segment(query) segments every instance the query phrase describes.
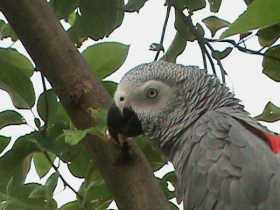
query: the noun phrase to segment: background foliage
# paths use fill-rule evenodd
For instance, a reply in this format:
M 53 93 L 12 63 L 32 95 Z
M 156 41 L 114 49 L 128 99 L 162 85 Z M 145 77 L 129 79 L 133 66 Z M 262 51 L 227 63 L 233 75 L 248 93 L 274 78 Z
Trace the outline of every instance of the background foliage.
M 32 61 L 11 46 L 6 48 L 0 48 L 0 88 L 8 93 L 14 105 L 11 109 L 0 112 L 0 129 L 10 126 L 35 125 L 31 132 L 19 137 L 15 141 L 11 141 L 11 136 L 0 136 L 0 150 L 1 154 L 0 163 L 0 208 L 12 210 L 32 210 L 51 210 L 106 209 L 113 200 L 113 196 L 106 186 L 90 157 L 80 142 L 88 132 L 93 132 L 98 135 L 104 135 L 106 126 L 105 122 L 106 110 L 92 110 L 92 117 L 99 121 L 98 127 L 85 130 L 79 130 L 74 127 L 52 88 L 47 88 L 45 79 L 42 75 L 42 83 L 44 91 L 38 96 L 35 95 L 34 85 L 31 80 L 32 76 L 39 73 Z M 225 17 L 216 16 L 222 3 L 226 5 L 227 1 L 217 0 L 170 0 L 164 5 L 167 10 L 160 41 L 156 43 L 151 43 L 150 49 L 157 52 L 155 60 L 162 54 L 161 59 L 176 63 L 176 58 L 184 51 L 189 42 L 195 42 L 200 49 L 205 69 L 219 77 L 224 83 L 226 75 L 222 62 L 235 49 L 245 53 L 260 55 L 263 60 L 263 73 L 275 81 L 280 82 L 280 46 L 277 41 L 280 36 L 280 0 L 244 0 L 249 8 L 233 23 L 228 22 Z M 126 13 L 139 12 L 147 0 L 128 0 L 125 4 L 124 0 L 50 0 L 48 5 L 52 6 L 58 18 L 63 22 L 68 22 L 67 33 L 78 48 L 82 46 L 85 40 L 92 39 L 98 42 L 84 49 L 81 53 L 91 67 L 92 71 L 102 82 L 111 95 L 116 87 L 116 82 L 103 80 L 121 67 L 129 53 L 129 46 L 118 42 L 102 42 L 103 38 L 109 36 L 116 28 L 120 27 Z M 157 150 L 142 136 L 136 141 L 147 157 L 155 171 L 159 170 L 166 162 Z M 53 194 L 59 180 L 76 194 L 76 199 L 58 208 L 57 203 L 53 198 Z M 269 101 L 261 114 L 255 117 L 259 120 L 269 122 L 280 120 L 280 108 Z M 163 43 L 166 27 L 171 10 L 175 11 L 175 19 L 174 26 L 177 32 L 169 48 L 165 50 Z M 175 172 L 170 172 L 158 179 L 165 194 L 170 200 L 175 197 L 174 190 L 168 186 L 175 185 Z M 78 192 L 64 178 L 59 169 L 61 162 L 65 163 L 73 176 L 84 179 Z M 9 39 L 13 42 L 17 42 L 18 38 L 8 23 L 4 20 L 0 20 L 0 40 Z M 36 173 L 47 181 L 43 184 L 33 183 L 23 184 L 30 169 L 31 161 L 35 164 Z M 251 36 L 257 36 L 261 48 L 255 51 L 247 48 L 245 43 Z M 193 17 L 198 11 L 210 9 L 209 15 L 194 25 Z M 25 111 L 32 112 L 34 123 L 29 123 L 21 114 Z M 215 44 L 221 42 L 229 45 L 223 50 L 215 50 Z M 210 31 L 212 37 L 206 37 L 205 29 Z M 224 30 L 221 37 L 217 37 L 217 31 Z M 237 35 L 232 38 L 226 38 L 232 35 Z M 173 209 L 179 209 L 174 204 Z

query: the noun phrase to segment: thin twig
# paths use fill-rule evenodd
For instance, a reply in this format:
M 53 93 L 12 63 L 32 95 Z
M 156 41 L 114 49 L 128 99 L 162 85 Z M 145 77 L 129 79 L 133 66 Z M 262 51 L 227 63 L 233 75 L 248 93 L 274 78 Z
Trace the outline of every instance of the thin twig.
M 254 35 L 256 34 L 253 34 L 249 35 L 249 36 L 239 40 L 240 41 L 236 44 L 240 45 L 241 43 L 245 43 L 246 42 L 256 36 Z
M 207 50 L 205 50 L 207 57 L 209 61 L 214 75 L 217 76 L 215 65 L 211 56 L 207 49 L 205 48 Z
M 206 54 L 211 66 L 213 71 L 214 73 L 215 69 L 213 70 L 213 67 L 210 60 L 209 59 L 209 52 L 207 52 L 207 50 L 205 46 L 205 42 L 204 40 L 197 31 L 194 25 L 192 20 L 191 15 L 190 15 L 186 17 L 182 11 L 179 11 L 181 16 L 183 16 L 188 24 L 191 26 L 192 33 L 194 34 L 197 39 L 197 41 L 199 45 L 201 52 L 203 60 L 204 68 L 206 71 L 207 69 L 207 65 Z M 210 57 L 211 59 L 211 56 Z
M 64 178 L 59 171 L 59 167 L 56 166 L 51 159 L 51 158 L 47 152 L 48 151 L 43 150 L 43 153 L 51 165 L 52 167 L 58 175 L 62 182 L 63 182 L 64 186 L 66 186 L 76 195 L 78 199 L 83 200 L 83 197 L 68 183 Z
M 192 27 L 190 27 L 192 31 L 192 32 L 195 36 L 196 37 L 201 50 L 202 55 L 203 59 L 204 67 L 207 71 L 207 64 L 206 57 L 207 57 L 209 61 L 214 75 L 217 76 L 215 65 L 212 58 L 210 54 L 205 46 L 207 42 L 205 41 L 204 37 L 201 37 L 201 36 L 197 31 L 194 25 L 192 20 L 191 15 L 190 15 L 186 17 L 181 11 L 180 14 L 184 16 L 185 20 L 186 20 L 188 25 Z
M 214 59 L 217 61 L 217 65 L 219 66 L 221 72 L 222 82 L 225 83 L 225 75 L 227 75 L 227 74 L 220 59 L 216 58 Z M 212 54 L 215 50 L 209 42 L 206 42 L 206 46 L 212 51 Z
M 204 68 L 207 72 L 208 67 L 207 66 L 206 53 L 207 49 L 205 47 L 202 43 L 198 41 L 198 45 L 199 44 L 202 56 L 204 67 Z
M 227 40 L 229 39 L 224 40 L 212 39 L 206 38 L 207 41 L 212 42 L 228 43 L 230 44 L 240 51 L 246 53 L 255 55 L 259 55 L 265 57 L 276 60 L 280 62 L 280 58 L 274 56 L 268 55 L 259 51 L 252 50 L 244 47 L 242 47 L 239 45 L 233 40 Z
M 166 14 L 163 27 L 162 30 L 160 41 L 159 46 L 160 46 L 156 53 L 154 60 L 155 61 L 157 61 L 158 58 L 161 50 L 163 49 L 163 43 L 166 30 L 168 21 L 170 14 L 171 8 L 171 4 L 169 3 L 168 2 Z
M 266 47 L 265 46 L 261 48 L 258 50 L 258 52 L 262 52 Z

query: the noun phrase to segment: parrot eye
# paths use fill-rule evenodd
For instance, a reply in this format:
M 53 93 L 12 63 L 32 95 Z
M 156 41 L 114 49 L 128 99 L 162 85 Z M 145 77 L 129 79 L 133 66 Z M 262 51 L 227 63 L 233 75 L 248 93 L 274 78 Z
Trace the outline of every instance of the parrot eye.
M 158 90 L 154 88 L 148 88 L 146 91 L 146 97 L 151 99 L 157 97 L 158 95 Z

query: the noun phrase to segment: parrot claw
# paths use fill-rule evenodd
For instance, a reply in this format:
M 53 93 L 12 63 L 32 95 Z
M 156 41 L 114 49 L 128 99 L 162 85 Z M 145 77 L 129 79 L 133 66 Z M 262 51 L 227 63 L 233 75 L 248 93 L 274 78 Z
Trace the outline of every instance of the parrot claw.
M 127 140 L 128 142 L 129 138 L 122 135 L 123 134 L 118 134 L 118 137 L 117 142 L 120 146 L 121 148 L 125 147 L 128 143 Z
M 131 163 L 134 159 L 133 155 L 133 151 L 130 144 L 130 140 L 133 138 L 126 137 L 120 134 L 118 134 L 118 144 L 120 147 L 120 151 L 121 149 L 120 155 L 116 162 L 116 164 L 127 165 L 125 164 Z
M 115 145 L 119 147 L 121 151 L 120 155 L 116 162 L 116 164 L 123 164 L 128 162 L 129 161 L 133 160 L 131 150 L 129 143 L 129 142 L 131 139 L 130 137 L 126 137 L 121 134 L 117 134 L 114 138 L 110 133 L 108 129 L 106 132 L 106 134 L 107 138 Z
M 105 133 L 108 140 L 109 138 L 110 142 L 121 147 L 124 145 L 127 140 L 127 137 L 124 136 L 118 133 L 119 134 L 113 135 L 111 134 L 109 130 L 106 130 L 106 133 Z

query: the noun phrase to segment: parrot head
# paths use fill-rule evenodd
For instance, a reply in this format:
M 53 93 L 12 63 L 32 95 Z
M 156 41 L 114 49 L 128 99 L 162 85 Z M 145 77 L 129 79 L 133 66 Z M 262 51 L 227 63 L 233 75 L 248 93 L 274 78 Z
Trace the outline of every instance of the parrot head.
M 192 86 L 193 75 L 191 75 L 189 70 L 198 71 L 206 75 L 203 70 L 201 70 L 197 67 L 190 67 L 186 68 L 185 66 L 161 61 L 139 65 L 128 72 L 127 72 L 121 80 L 114 95 L 114 103 L 111 107 L 108 113 L 108 125 L 109 131 L 114 138 L 118 133 L 128 137 L 136 136 L 142 134 L 146 135 L 153 139 L 158 138 L 164 135 L 166 130 L 175 124 L 177 124 L 183 118 L 184 114 L 188 108 L 187 99 L 190 95 Z M 186 79 L 190 80 L 189 85 L 186 83 Z
M 107 119 L 109 131 L 112 137 L 117 138 L 118 133 L 128 137 L 144 134 L 153 140 L 159 140 L 161 149 L 164 143 L 170 142 L 170 138 L 178 136 L 181 130 L 185 128 L 195 120 L 204 111 L 218 104 L 214 102 L 218 97 L 210 97 L 210 95 L 215 95 L 212 89 L 219 90 L 227 94 L 228 90 L 214 77 L 206 74 L 206 71 L 194 66 L 187 66 L 161 61 L 149 63 L 139 65 L 127 72 L 121 80 L 114 95 L 114 103 L 109 110 Z

